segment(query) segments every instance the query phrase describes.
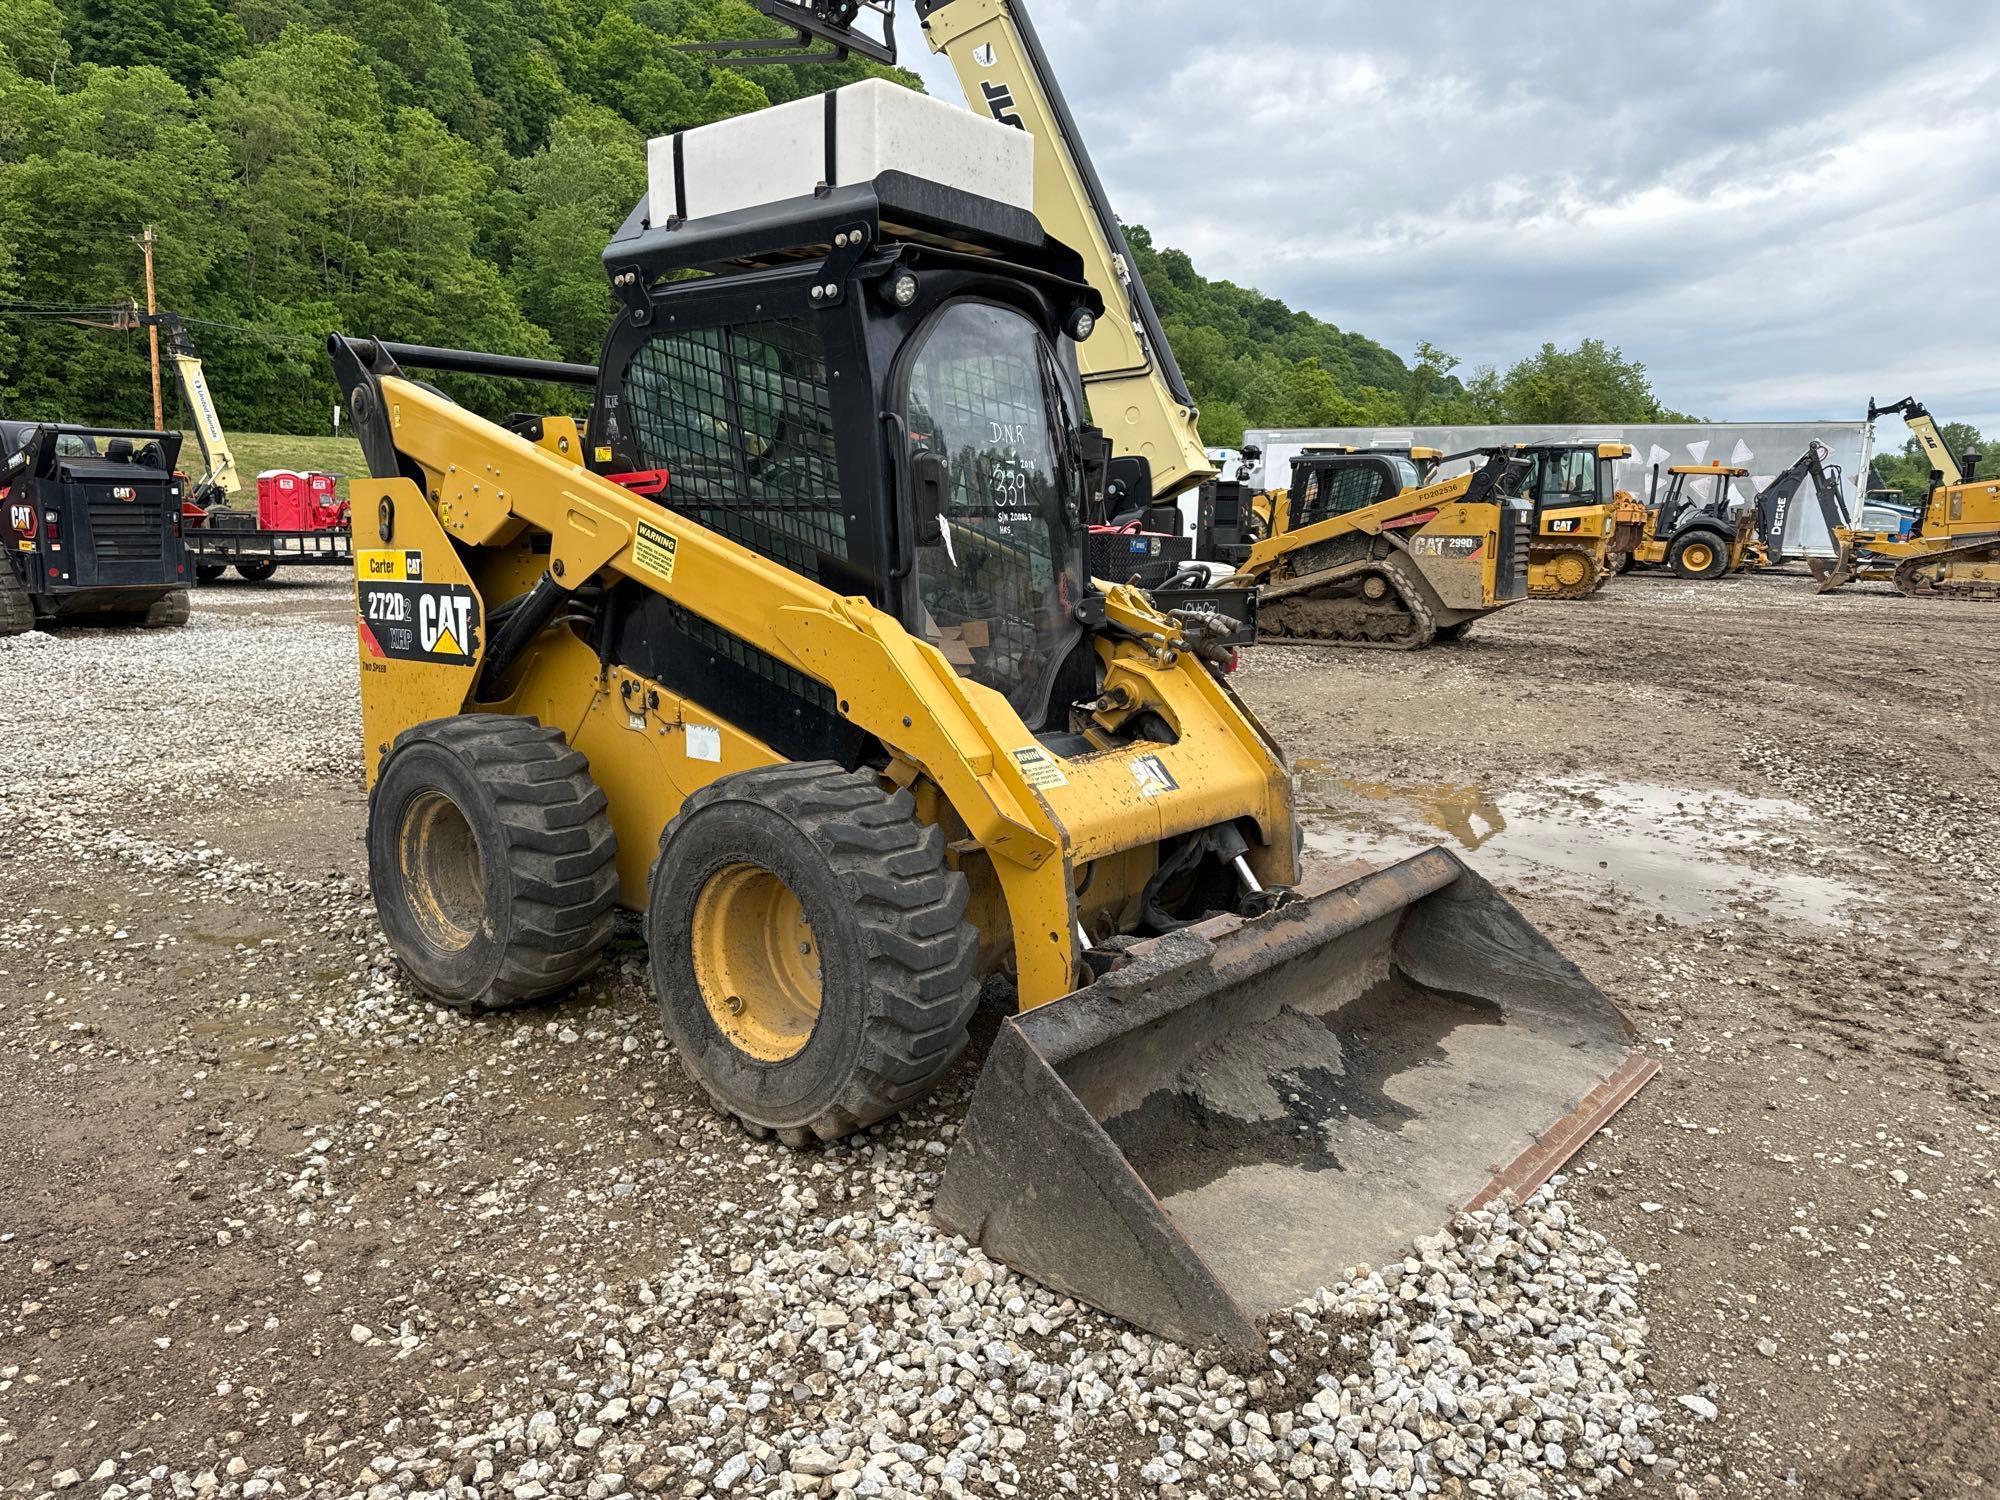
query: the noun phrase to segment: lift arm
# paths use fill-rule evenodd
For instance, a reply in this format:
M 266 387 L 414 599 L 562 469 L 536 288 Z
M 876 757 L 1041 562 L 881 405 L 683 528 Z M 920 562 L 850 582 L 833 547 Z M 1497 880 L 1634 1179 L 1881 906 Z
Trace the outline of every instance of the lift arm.
M 171 312 L 141 315 L 140 324 L 161 327 L 168 339 L 167 358 L 173 365 L 189 409 L 197 442 L 203 455 L 205 472 L 198 486 L 225 500 L 241 492 L 242 482 L 201 363 L 180 316 Z
M 1094 423 L 1106 433 L 1119 456 L 1142 456 L 1150 462 L 1156 503 L 1215 477 L 1197 426 L 1198 413 L 1125 239 L 1022 0 L 917 0 L 917 9 L 930 49 L 950 60 L 970 107 L 1030 133 L 1035 143 L 1035 210 L 1046 231 L 1083 254 L 1088 281 L 1105 300 L 1108 315 L 1077 353 Z

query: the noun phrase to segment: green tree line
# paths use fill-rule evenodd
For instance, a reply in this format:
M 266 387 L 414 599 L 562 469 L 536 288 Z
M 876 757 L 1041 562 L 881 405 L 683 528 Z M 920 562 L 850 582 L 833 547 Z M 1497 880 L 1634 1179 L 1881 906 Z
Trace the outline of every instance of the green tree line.
M 599 252 L 644 189 L 646 139 L 878 75 L 918 87 L 914 75 L 861 62 L 733 71 L 683 44 L 778 31 L 745 0 L 64 0 L 0 0 L 0 411 L 129 425 L 147 414 L 144 337 L 64 322 L 68 309 L 114 307 L 144 295 L 138 233 L 154 226 L 160 304 L 189 318 L 227 424 L 243 430 L 323 431 L 335 396 L 322 345 L 329 330 L 592 362 L 612 314 Z M 1187 256 L 1131 228 L 1132 247 L 1199 404 L 1208 441 L 1234 446 L 1245 428 L 1387 422 L 1651 420 L 1663 412 L 1641 367 L 1597 340 L 1461 377 L 1455 359 L 1424 343 L 1412 359 L 1251 290 L 1201 277 Z M 493 405 L 524 404 L 531 392 L 477 392 Z

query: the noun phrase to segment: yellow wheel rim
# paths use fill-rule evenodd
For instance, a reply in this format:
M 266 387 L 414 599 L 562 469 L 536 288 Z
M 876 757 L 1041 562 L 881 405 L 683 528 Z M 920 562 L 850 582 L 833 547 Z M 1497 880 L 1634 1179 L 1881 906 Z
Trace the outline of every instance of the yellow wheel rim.
M 1684 550 L 1683 559 L 1690 570 L 1696 572 L 1706 572 L 1713 563 L 1714 553 L 1707 544 L 1693 543 Z
M 1589 581 L 1592 572 L 1589 560 L 1581 554 L 1570 552 L 1555 558 L 1553 569 L 1555 579 L 1563 588 L 1576 588 Z
M 813 1032 L 823 1003 L 819 945 L 798 899 L 780 877 L 758 866 L 739 864 L 724 867 L 705 884 L 694 909 L 693 954 L 696 978 L 708 1013 L 718 1030 L 741 1053 L 763 1062 L 782 1062 L 802 1052 Z
M 399 871 L 410 909 L 428 941 L 439 949 L 460 952 L 471 945 L 485 918 L 485 891 L 477 841 L 462 810 L 441 792 L 427 791 L 412 799 L 404 811 L 397 841 Z

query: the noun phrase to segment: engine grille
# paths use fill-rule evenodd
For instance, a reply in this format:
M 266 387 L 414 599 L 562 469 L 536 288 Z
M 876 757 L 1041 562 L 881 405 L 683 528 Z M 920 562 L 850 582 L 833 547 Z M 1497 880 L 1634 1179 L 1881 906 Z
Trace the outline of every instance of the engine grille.
M 1526 597 L 1529 591 L 1529 558 L 1533 535 L 1532 512 L 1504 502 L 1500 511 L 1499 534 L 1500 556 L 1495 585 L 1496 596 L 1501 599 L 1517 599 Z
M 141 488 L 135 499 L 121 501 L 107 491 L 92 491 L 88 497 L 88 515 L 94 551 L 98 561 L 159 561 L 164 555 L 164 495 L 159 489 Z

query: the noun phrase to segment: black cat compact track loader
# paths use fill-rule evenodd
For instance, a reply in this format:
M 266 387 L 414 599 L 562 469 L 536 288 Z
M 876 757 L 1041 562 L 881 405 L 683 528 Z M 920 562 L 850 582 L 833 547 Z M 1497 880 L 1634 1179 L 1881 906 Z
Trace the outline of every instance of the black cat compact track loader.
M 20 634 L 54 620 L 93 623 L 132 623 L 154 628 L 181 625 L 189 619 L 189 563 L 182 533 L 182 481 L 173 468 L 181 441 L 179 433 L 87 427 L 67 424 L 0 421 L 0 536 L 7 556 L 0 563 L 0 635 Z

